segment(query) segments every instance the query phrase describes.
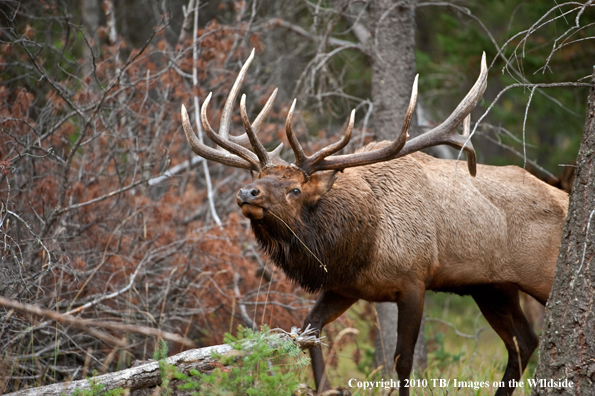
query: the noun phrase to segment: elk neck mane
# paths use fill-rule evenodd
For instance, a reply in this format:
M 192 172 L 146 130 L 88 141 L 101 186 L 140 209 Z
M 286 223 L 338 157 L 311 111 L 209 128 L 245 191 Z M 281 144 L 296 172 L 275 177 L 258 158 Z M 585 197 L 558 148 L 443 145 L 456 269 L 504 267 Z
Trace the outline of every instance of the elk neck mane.
M 348 284 L 367 268 L 373 256 L 377 220 L 369 185 L 355 174 L 340 174 L 334 186 L 312 206 L 304 206 L 298 218 L 288 218 L 281 213 L 274 213 L 283 219 L 283 222 L 269 213 L 262 220 L 251 220 L 252 229 L 262 251 L 267 254 L 274 264 L 281 268 L 289 279 L 307 291 L 313 293 L 323 289 L 329 289 Z

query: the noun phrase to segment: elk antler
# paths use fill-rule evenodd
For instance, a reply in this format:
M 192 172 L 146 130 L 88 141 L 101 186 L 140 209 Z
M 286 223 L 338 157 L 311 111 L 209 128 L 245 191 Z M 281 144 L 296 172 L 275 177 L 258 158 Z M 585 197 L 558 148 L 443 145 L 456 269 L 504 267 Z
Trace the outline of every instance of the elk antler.
M 476 173 L 476 155 L 470 140 L 470 114 L 482 96 L 487 86 L 487 70 L 485 51 L 482 56 L 480 74 L 475 84 L 449 117 L 441 124 L 430 131 L 407 142 L 409 129 L 417 98 L 418 75 L 414 80 L 410 102 L 404 118 L 402 129 L 396 139 L 387 145 L 376 150 L 345 155 L 332 155 L 346 146 L 350 139 L 354 123 L 355 111 L 351 112 L 347 131 L 341 140 L 322 149 L 311 156 L 306 156 L 291 127 L 296 101 L 294 100 L 286 120 L 286 134 L 295 156 L 295 165 L 308 175 L 321 170 L 340 170 L 350 167 L 360 166 L 395 159 L 425 148 L 445 144 L 466 151 L 469 171 L 473 177 Z M 229 135 L 232 108 L 248 68 L 254 57 L 254 49 L 240 71 L 226 101 L 221 118 L 219 135 L 212 129 L 205 113 L 213 93 L 206 98 L 201 109 L 201 122 L 208 136 L 217 144 L 229 152 L 205 146 L 193 133 L 185 107 L 182 104 L 182 118 L 185 134 L 194 152 L 203 157 L 229 166 L 254 170 L 258 172 L 274 164 L 287 164 L 279 156 L 283 143 L 269 154 L 258 139 L 257 134 L 272 105 L 277 93 L 276 88 L 254 122 L 250 124 L 246 110 L 245 95 L 242 96 L 240 106 L 242 120 L 246 133 L 236 137 Z M 463 134 L 458 134 L 456 129 L 463 120 Z M 245 148 L 250 142 L 253 152 Z
M 326 157 L 334 153 L 339 151 L 347 145 L 350 139 L 353 128 L 355 115 L 355 110 L 352 110 L 347 130 L 344 136 L 340 141 L 330 145 L 320 150 L 311 156 L 306 156 L 299 142 L 291 129 L 291 124 L 295 108 L 296 100 L 294 99 L 286 120 L 286 134 L 292 149 L 295 155 L 295 161 L 294 165 L 301 169 L 308 175 L 316 171 L 316 170 L 308 171 L 312 168 Z
M 253 164 L 235 155 L 211 148 L 199 140 L 192 130 L 187 111 L 184 105 L 182 103 L 181 112 L 183 128 L 187 139 L 193 151 L 200 156 L 207 159 L 221 163 L 228 166 L 253 170 Z
M 469 171 L 473 177 L 476 173 L 476 157 L 474 149 L 469 140 L 470 113 L 475 107 L 482 96 L 487 86 L 487 70 L 485 51 L 482 56 L 480 74 L 475 84 L 449 117 L 441 124 L 430 131 L 407 142 L 408 132 L 417 98 L 417 86 L 418 76 L 414 80 L 411 97 L 400 134 L 388 145 L 372 151 L 343 155 L 329 156 L 345 146 L 349 140 L 353 125 L 353 112 L 352 112 L 349 126 L 345 135 L 341 141 L 322 149 L 310 157 L 306 156 L 291 129 L 291 123 L 295 102 L 290 109 L 286 123 L 286 133 L 296 158 L 295 165 L 309 175 L 315 172 L 325 170 L 340 170 L 350 167 L 360 166 L 395 159 L 426 148 L 442 144 L 446 144 L 466 151 Z M 456 130 L 458 126 L 465 119 L 463 134 L 458 134 Z
M 204 158 L 218 162 L 229 166 L 253 170 L 258 172 L 274 163 L 285 163 L 279 156 L 283 144 L 279 145 L 276 149 L 269 153 L 264 148 L 256 136 L 263 122 L 271 108 L 278 90 L 274 91 L 264 107 L 251 126 L 248 120 L 245 107 L 245 94 L 242 99 L 242 118 L 246 130 L 245 134 L 235 137 L 229 135 L 232 108 L 248 68 L 254 57 L 254 49 L 251 54 L 242 67 L 231 89 L 225 104 L 221 117 L 219 133 L 215 132 L 209 124 L 206 112 L 212 93 L 207 96 L 201 108 L 201 123 L 209 138 L 228 152 L 218 149 L 214 149 L 201 142 L 193 132 L 185 106 L 181 108 L 183 126 L 187 138 L 194 152 Z M 247 142 L 251 143 L 254 153 L 246 148 Z
M 431 130 L 407 142 L 397 157 L 401 157 L 414 152 L 430 147 L 442 144 L 446 144 L 458 149 L 463 149 L 467 156 L 468 169 L 472 176 L 476 176 L 476 154 L 469 138 L 470 134 L 470 114 L 477 104 L 483 95 L 487 86 L 487 71 L 485 51 L 482 56 L 480 74 L 477 80 L 469 92 L 445 121 Z M 463 120 L 463 134 L 456 133 L 457 127 Z
M 338 142 L 322 149 L 310 157 L 305 156 L 301 147 L 291 129 L 291 120 L 293 116 L 294 105 L 290 110 L 286 122 L 286 134 L 296 157 L 295 165 L 309 175 L 315 172 L 323 170 L 341 170 L 345 168 L 365 165 L 388 160 L 395 158 L 404 145 L 408 136 L 408 132 L 417 98 L 417 86 L 418 76 L 416 76 L 413 84 L 412 93 L 401 131 L 398 137 L 392 142 L 389 145 L 373 151 L 327 157 L 345 146 L 349 141 L 353 127 L 354 119 L 354 111 L 351 112 L 350 121 L 346 132 L 343 138 Z

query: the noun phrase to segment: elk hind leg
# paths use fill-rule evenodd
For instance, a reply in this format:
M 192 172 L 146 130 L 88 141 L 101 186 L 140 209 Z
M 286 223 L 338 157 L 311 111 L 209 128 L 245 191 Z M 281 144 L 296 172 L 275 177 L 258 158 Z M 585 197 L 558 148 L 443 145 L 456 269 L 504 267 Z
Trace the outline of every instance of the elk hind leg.
M 519 293 L 516 287 L 508 285 L 483 285 L 471 294 L 486 319 L 503 341 L 508 352 L 508 361 L 502 381 L 504 385 L 497 390 L 496 396 L 511 395 L 515 388 L 511 386 L 510 381 L 514 379 L 518 381 L 521 377 L 531 356 L 537 347 L 538 343 L 538 338 L 524 315 L 519 302 Z

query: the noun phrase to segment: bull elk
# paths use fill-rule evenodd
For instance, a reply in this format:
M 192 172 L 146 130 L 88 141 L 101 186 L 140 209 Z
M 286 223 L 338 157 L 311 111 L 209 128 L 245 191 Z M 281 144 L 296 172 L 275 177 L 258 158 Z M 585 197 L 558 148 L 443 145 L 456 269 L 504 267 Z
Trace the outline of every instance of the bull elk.
M 344 137 L 310 156 L 306 155 L 291 127 L 295 106 L 293 101 L 286 120 L 286 135 L 296 158 L 292 165 L 279 157 L 281 146 L 269 153 L 258 140 L 257 134 L 275 98 L 276 89 L 253 123 L 248 120 L 244 94 L 240 102 L 241 117 L 246 133 L 240 136 L 229 136 L 231 111 L 247 69 L 254 56 L 254 50 L 239 73 L 225 104 L 218 134 L 210 126 L 206 112 L 211 96 L 207 97 L 201 109 L 201 122 L 206 134 L 221 148 L 212 148 L 202 143 L 193 132 L 184 105 L 182 109 L 182 122 L 187 139 L 195 153 L 205 158 L 233 167 L 254 171 L 254 181 L 239 190 L 236 201 L 247 218 L 260 247 L 288 277 L 308 292 L 319 292 L 316 303 L 305 318 L 304 328 L 310 325 L 319 331 L 360 299 L 372 302 L 396 302 L 398 306 L 398 335 L 394 363 L 401 384 L 400 395 L 409 395 L 409 390 L 402 386 L 411 373 L 414 348 L 420 327 L 426 290 L 443 291 L 472 296 L 487 320 L 504 342 L 509 355 L 503 383 L 495 395 L 510 395 L 514 389 L 508 386 L 510 379 L 519 379 L 538 343 L 538 339 L 519 306 L 519 290 L 545 304 L 550 293 L 568 202 L 567 194 L 546 184 L 515 166 L 497 167 L 476 164 L 475 152 L 469 140 L 470 113 L 482 96 L 487 84 L 487 70 L 484 53 L 478 80 L 453 112 L 443 123 L 426 133 L 407 141 L 408 132 L 417 97 L 417 76 L 401 131 L 393 142 L 373 142 L 351 154 L 336 155 L 349 141 L 354 123 L 353 110 Z M 465 150 L 469 172 L 455 172 L 456 161 L 437 159 L 418 151 L 441 143 Z M 328 389 L 321 349 L 313 347 L 310 351 L 317 392 Z M 456 132 L 463 122 L 463 135 Z

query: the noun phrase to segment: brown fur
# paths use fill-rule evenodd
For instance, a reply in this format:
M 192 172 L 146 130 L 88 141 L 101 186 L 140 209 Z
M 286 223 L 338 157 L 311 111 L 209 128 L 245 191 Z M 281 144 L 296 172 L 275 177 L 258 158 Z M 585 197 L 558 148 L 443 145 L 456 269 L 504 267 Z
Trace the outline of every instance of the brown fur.
M 280 184 L 269 183 L 266 177 L 258 181 L 261 188 L 272 188 L 281 193 L 270 198 L 268 210 L 280 217 L 299 237 L 299 242 L 286 225 L 270 214 L 259 220 L 251 220 L 252 228 L 262 250 L 266 252 L 275 264 L 282 268 L 288 277 L 309 292 L 316 292 L 322 289 L 334 289 L 350 283 L 363 276 L 362 272 L 369 266 L 369 262 L 374 253 L 374 235 L 377 223 L 374 207 L 361 207 L 361 199 L 369 200 L 373 199 L 371 189 L 360 188 L 357 194 L 350 193 L 351 186 L 360 180 L 352 180 L 346 175 L 340 175 L 342 182 L 336 183 L 327 193 L 320 196 L 311 203 L 300 202 L 289 209 L 284 207 L 283 195 L 293 184 L 285 188 Z M 304 200 L 312 200 L 313 191 L 308 191 L 308 187 L 323 187 L 316 185 L 329 182 L 312 176 L 310 182 L 304 182 L 304 176 L 299 171 L 289 167 L 284 172 L 283 176 L 293 181 L 292 176 L 302 182 L 302 195 L 309 195 Z M 274 197 L 282 203 L 273 202 Z
M 326 266 L 328 273 L 312 255 L 276 217 L 267 214 L 263 220 L 252 220 L 252 227 L 261 246 L 289 277 L 310 292 L 332 289 L 343 294 L 345 289 L 356 297 L 372 301 L 395 301 L 397 293 L 410 278 L 422 279 L 427 289 L 440 290 L 487 283 L 511 283 L 545 303 L 554 274 L 555 261 L 568 203 L 567 194 L 549 186 L 516 166 L 500 167 L 479 165 L 477 178 L 471 178 L 461 162 L 455 179 L 455 161 L 439 160 L 421 153 L 416 153 L 398 160 L 356 168 L 350 168 L 338 174 L 333 186 L 311 204 L 290 206 L 283 200 L 285 183 L 310 187 L 319 180 L 306 181 L 301 172 L 290 167 L 278 167 L 255 183 L 268 190 L 270 210 L 283 219 Z M 265 179 L 280 178 L 273 183 Z
M 518 379 L 519 370 L 513 336 L 520 345 L 523 370 L 538 341 L 518 306 L 518 290 L 523 291 L 545 304 L 551 289 L 561 235 L 568 205 L 568 194 L 548 185 L 516 166 L 499 167 L 479 165 L 475 179 L 469 175 L 463 163 L 437 159 L 422 153 L 415 153 L 396 160 L 347 169 L 343 173 L 324 172 L 308 177 L 292 166 L 278 166 L 264 170 L 258 179 L 244 188 L 238 201 L 249 218 L 250 208 L 257 207 L 264 217 L 251 220 L 252 228 L 260 246 L 291 279 L 310 292 L 321 291 L 318 301 L 306 321 L 319 329 L 338 316 L 357 300 L 397 302 L 400 308 L 399 333 L 397 369 L 400 378 L 409 376 L 412 355 L 422 310 L 424 290 L 448 291 L 472 295 L 509 350 L 509 362 L 503 380 Z M 322 357 L 318 351 L 312 351 L 317 387 L 322 380 Z M 311 251 L 310 253 L 286 226 L 270 212 L 280 217 Z M 369 144 L 361 150 L 372 150 L 388 143 Z M 506 387 L 498 391 L 498 395 L 511 394 L 513 389 Z M 258 196 L 248 199 L 247 191 L 258 191 Z M 294 195 L 294 187 L 301 190 L 300 195 Z M 322 261 L 327 271 L 320 264 L 314 255 Z

